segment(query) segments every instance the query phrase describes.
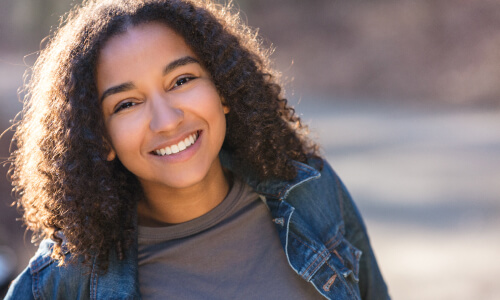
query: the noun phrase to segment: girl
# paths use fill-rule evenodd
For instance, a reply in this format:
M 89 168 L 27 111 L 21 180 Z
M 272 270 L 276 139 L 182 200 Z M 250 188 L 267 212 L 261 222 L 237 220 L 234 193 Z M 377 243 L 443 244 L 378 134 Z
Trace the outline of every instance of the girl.
M 71 13 L 35 63 L 23 116 L 15 135 L 18 147 L 12 156 L 11 174 L 15 191 L 27 225 L 42 242 L 27 268 L 11 285 L 6 299 L 273 299 L 387 299 L 388 295 L 359 213 L 343 185 L 327 163 L 320 158 L 316 145 L 307 138 L 305 128 L 283 96 L 274 71 L 269 66 L 268 55 L 253 32 L 225 7 L 201 0 L 111 0 L 87 2 Z

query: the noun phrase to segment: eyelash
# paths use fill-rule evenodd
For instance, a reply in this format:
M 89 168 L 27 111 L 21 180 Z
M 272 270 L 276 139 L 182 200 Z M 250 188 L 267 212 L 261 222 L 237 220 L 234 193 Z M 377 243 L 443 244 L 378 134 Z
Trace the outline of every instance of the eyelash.
M 198 78 L 194 76 L 184 76 L 186 77 L 182 77 L 176 80 L 175 83 L 172 88 L 173 89 L 177 88 L 187 83 L 192 80 Z M 124 109 L 128 109 L 128 108 L 136 105 L 136 103 L 131 101 L 129 102 L 125 102 L 121 103 L 115 108 L 114 113 L 118 113 L 120 111 Z
M 118 113 L 120 111 L 124 109 L 126 109 L 130 107 L 135 105 L 135 103 L 133 102 L 125 102 L 121 103 L 115 108 L 114 113 Z
M 196 79 L 196 77 L 192 76 L 187 76 L 177 79 L 176 81 L 172 88 L 176 88 L 185 84 L 190 81 L 194 79 Z M 183 83 L 180 83 L 181 82 Z

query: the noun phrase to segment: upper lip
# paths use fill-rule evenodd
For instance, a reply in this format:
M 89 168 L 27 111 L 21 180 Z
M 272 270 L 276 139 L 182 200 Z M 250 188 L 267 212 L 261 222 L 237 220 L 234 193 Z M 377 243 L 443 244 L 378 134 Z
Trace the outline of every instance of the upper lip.
M 192 134 L 198 134 L 202 131 L 200 130 L 196 130 L 194 131 L 193 131 L 182 134 L 175 138 L 170 139 L 167 141 L 163 142 L 157 146 L 152 150 L 149 152 L 153 153 L 158 150 L 175 145 L 176 145 L 181 141 L 182 141 L 188 137 Z

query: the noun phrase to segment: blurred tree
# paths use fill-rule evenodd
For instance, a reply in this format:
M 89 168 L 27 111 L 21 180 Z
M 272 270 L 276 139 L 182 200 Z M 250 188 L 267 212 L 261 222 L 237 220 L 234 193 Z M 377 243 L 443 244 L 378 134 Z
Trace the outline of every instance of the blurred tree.
M 73 1 L 67 0 L 2 0 L 0 12 L 0 40 L 2 42 L 0 49 L 4 51 L 12 51 L 16 49 L 27 47 L 28 48 L 38 47 L 41 40 L 49 34 L 51 27 L 57 26 L 61 15 L 72 7 Z

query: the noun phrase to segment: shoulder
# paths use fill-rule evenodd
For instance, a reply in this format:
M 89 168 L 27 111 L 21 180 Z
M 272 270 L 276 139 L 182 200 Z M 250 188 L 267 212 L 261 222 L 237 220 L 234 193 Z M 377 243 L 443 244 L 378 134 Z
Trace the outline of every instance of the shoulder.
M 302 184 L 290 192 L 289 196 L 285 201 L 289 203 L 295 208 L 295 212 L 299 215 L 304 224 L 311 228 L 312 232 L 322 233 L 320 239 L 327 241 L 336 240 L 341 236 L 360 248 L 366 248 L 366 228 L 362 217 L 348 190 L 334 170 L 326 160 L 319 158 L 309 160 L 306 167 L 313 168 L 319 172 L 318 176 Z
M 63 293 L 69 297 L 76 292 L 75 296 L 89 293 L 90 271 L 85 265 L 77 263 L 69 263 L 63 266 L 59 266 L 57 261 L 51 258 L 52 250 L 54 246 L 54 241 L 48 239 L 42 241 L 37 252 L 31 259 L 25 270 L 12 282 L 5 299 L 30 299 L 51 298 L 51 295 Z
M 389 299 L 387 288 L 381 274 L 371 246 L 365 224 L 361 215 L 345 186 L 327 161 L 323 159 L 315 159 L 309 161 L 307 166 L 311 167 L 320 172 L 320 176 L 303 184 L 290 193 L 288 201 L 292 202 L 303 222 L 301 228 L 309 228 L 309 235 L 314 235 L 322 241 L 332 255 L 330 263 L 339 270 L 345 271 L 344 276 L 352 273 L 352 279 L 359 283 L 360 293 L 363 299 Z
M 297 228 L 307 228 L 309 237 L 315 236 L 316 239 L 328 244 L 329 242 L 339 240 L 347 232 L 353 229 L 346 218 L 346 209 L 355 209 L 354 206 L 344 204 L 351 201 L 350 196 L 339 178 L 326 160 L 319 158 L 309 159 L 308 164 L 298 163 L 298 176 L 301 176 L 299 167 L 314 170 L 316 175 L 310 177 L 299 185 L 290 190 L 282 205 L 293 206 L 293 217 L 294 223 L 298 224 Z
M 324 185 L 329 185 L 330 187 L 333 183 L 333 188 L 345 188 L 339 177 L 327 160 L 323 158 L 310 158 L 307 164 L 320 172 L 321 176 L 319 182 Z
M 331 212 L 336 212 L 337 219 L 342 219 L 344 207 L 343 203 L 348 199 L 350 199 L 350 195 L 339 177 L 327 161 L 322 158 L 310 158 L 306 164 L 297 163 L 297 170 L 301 173 L 300 168 L 308 168 L 313 169 L 317 172 L 318 176 L 310 177 L 310 180 L 305 181 L 291 192 L 287 200 L 291 202 L 295 207 L 302 209 L 308 209 L 327 210 Z
M 334 226 L 343 234 L 349 237 L 354 237 L 366 230 L 364 223 L 358 208 L 352 198 L 347 188 L 327 160 L 320 158 L 311 158 L 308 162 L 307 166 L 315 169 L 321 173 L 319 177 L 305 184 L 298 189 L 297 194 L 301 194 L 300 199 L 293 199 L 294 205 L 301 210 L 315 210 L 315 216 L 322 218 L 319 221 L 327 226 Z

